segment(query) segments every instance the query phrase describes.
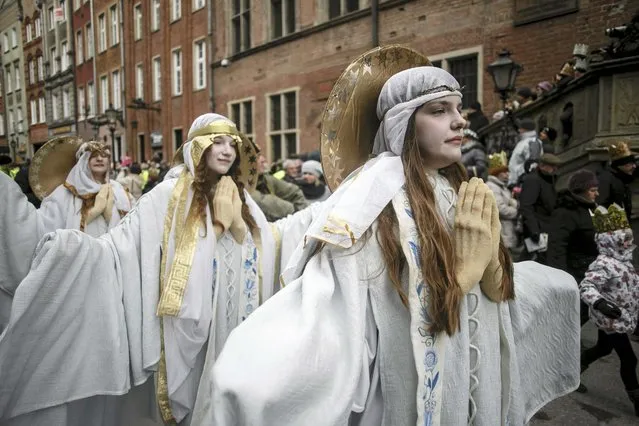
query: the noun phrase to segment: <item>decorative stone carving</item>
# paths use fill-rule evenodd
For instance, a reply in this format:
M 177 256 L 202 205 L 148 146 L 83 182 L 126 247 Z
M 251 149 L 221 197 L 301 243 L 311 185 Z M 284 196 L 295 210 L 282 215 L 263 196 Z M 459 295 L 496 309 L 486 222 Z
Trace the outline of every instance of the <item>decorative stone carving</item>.
M 639 126 L 639 73 L 634 72 L 632 73 L 627 73 L 614 76 L 613 89 L 613 105 L 612 130 L 636 130 Z

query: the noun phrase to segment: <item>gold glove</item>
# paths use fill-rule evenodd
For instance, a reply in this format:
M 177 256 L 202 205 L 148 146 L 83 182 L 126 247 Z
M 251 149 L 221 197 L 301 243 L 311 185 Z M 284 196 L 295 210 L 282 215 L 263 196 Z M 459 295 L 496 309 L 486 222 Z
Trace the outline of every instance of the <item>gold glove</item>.
M 455 251 L 457 263 L 456 279 L 465 295 L 472 287 L 480 281 L 492 257 L 491 224 L 495 202 L 491 190 L 480 178 L 471 178 L 469 182 L 463 182 L 459 191 L 454 225 L 455 233 Z
M 107 223 L 110 223 L 114 201 L 113 191 L 110 184 L 103 184 L 96 195 L 93 207 L 91 207 L 87 213 L 86 220 L 87 225 L 101 215 L 103 215 Z
M 230 230 L 231 234 L 235 240 L 238 244 L 242 244 L 246 235 L 247 231 L 247 227 L 242 217 L 242 208 L 243 204 L 241 199 L 239 195 L 239 191 L 237 187 L 233 181 L 233 196 L 232 200 L 233 210 L 233 220 L 230 226 Z
M 233 189 L 235 185 L 231 178 L 223 175 L 217 184 L 213 200 L 213 207 L 214 213 L 213 221 L 217 237 L 230 228 L 233 221 Z
M 495 202 L 491 220 L 491 259 L 483 274 L 480 286 L 485 295 L 494 302 L 502 302 L 502 287 L 503 269 L 499 260 L 499 251 L 501 236 L 501 223 L 499 219 L 499 213 Z

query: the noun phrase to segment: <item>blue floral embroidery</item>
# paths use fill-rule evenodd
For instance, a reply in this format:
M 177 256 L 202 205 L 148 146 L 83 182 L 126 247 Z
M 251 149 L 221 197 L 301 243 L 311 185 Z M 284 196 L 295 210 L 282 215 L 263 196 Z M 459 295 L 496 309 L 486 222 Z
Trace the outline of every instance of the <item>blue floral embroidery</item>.
M 257 266 L 258 258 L 257 248 L 253 246 L 252 249 L 252 253 L 246 259 L 244 263 L 245 281 L 243 291 L 244 295 L 246 298 L 246 305 L 245 309 L 246 315 L 242 317 L 242 321 L 246 319 L 246 317 L 254 311 L 256 307 L 254 305 L 257 298 L 258 289 L 257 276 Z
M 435 397 L 435 393 L 439 380 L 440 375 L 438 369 L 438 364 L 439 358 L 435 350 L 436 334 L 430 332 L 429 327 L 432 322 L 428 311 L 427 300 L 429 300 L 429 289 L 424 283 L 421 276 L 421 265 L 420 248 L 416 240 L 416 234 L 412 235 L 413 240 L 408 241 L 409 248 L 411 253 L 419 275 L 418 279 L 419 283 L 416 287 L 416 292 L 420 301 L 420 308 L 419 310 L 422 324 L 418 327 L 418 332 L 423 339 L 422 342 L 428 348 L 424 354 L 423 363 L 425 368 L 423 406 L 424 404 L 424 425 L 429 426 L 433 424 L 433 417 L 437 407 L 437 401 Z M 408 208 L 404 208 L 406 213 L 413 220 L 412 211 Z

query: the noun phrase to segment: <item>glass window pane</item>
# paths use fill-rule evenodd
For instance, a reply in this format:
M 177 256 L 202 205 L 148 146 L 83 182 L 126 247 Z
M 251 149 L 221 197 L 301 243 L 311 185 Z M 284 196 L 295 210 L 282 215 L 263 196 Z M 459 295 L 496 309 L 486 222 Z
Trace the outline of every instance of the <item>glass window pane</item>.
M 448 60 L 449 67 L 449 71 L 458 81 L 463 88 L 463 107 L 466 108 L 473 102 L 477 101 L 477 83 L 478 79 L 477 56 L 475 53 L 474 55 L 451 59 Z
M 289 34 L 295 32 L 295 0 L 286 0 L 286 27 L 286 34 Z
M 329 0 L 329 19 L 332 19 L 337 17 L 341 15 L 341 0 Z
M 359 9 L 359 0 L 346 0 L 346 13 L 355 11 Z
M 233 104 L 231 113 L 232 115 L 231 120 L 234 121 L 238 129 L 242 130 L 241 124 L 240 109 L 240 105 L 239 103 L 237 104 Z
M 287 157 L 289 157 L 293 154 L 297 154 L 297 134 L 295 133 L 288 133 L 285 135 L 286 143 L 286 153 Z
M 275 38 L 281 37 L 283 34 L 282 16 L 283 12 L 282 7 L 282 0 L 272 0 L 271 2 L 272 8 L 271 6 L 271 11 L 272 37 Z
M 284 95 L 285 99 L 286 123 L 284 128 L 291 129 L 296 128 L 296 92 L 291 92 Z
M 271 125 L 271 130 L 276 131 L 281 129 L 281 99 L 280 95 L 274 95 L 270 97 L 270 101 Z
M 238 18 L 234 18 L 232 21 L 233 37 L 233 53 L 237 53 L 241 51 L 241 28 L 239 16 Z
M 252 118 L 252 101 L 248 101 L 244 103 L 244 117 L 243 115 L 244 131 L 245 133 L 249 134 L 253 133 Z
M 233 15 L 236 15 L 240 13 L 241 1 L 242 0 L 233 0 Z
M 250 49 L 251 44 L 251 34 L 250 36 L 251 28 L 250 13 L 246 11 L 243 15 L 243 25 L 242 32 L 243 30 L 242 50 Z
M 281 135 L 272 135 L 271 138 L 271 147 L 272 157 L 273 161 L 276 161 L 282 158 L 282 156 Z

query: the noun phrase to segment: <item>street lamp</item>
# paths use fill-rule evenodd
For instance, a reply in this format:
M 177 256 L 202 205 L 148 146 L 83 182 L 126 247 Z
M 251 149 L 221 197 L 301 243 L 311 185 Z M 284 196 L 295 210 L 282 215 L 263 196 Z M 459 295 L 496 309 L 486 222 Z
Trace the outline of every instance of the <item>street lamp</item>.
M 492 77 L 495 88 L 495 92 L 499 93 L 505 118 L 503 121 L 502 134 L 498 144 L 497 150 L 501 151 L 509 136 L 508 127 L 509 123 L 516 128 L 511 112 L 506 106 L 509 94 L 515 90 L 515 86 L 517 75 L 523 71 L 523 66 L 515 62 L 510 58 L 511 52 L 504 48 L 499 54 L 496 61 L 487 66 L 487 71 Z
M 109 108 L 105 112 L 106 121 L 111 135 L 112 153 L 112 166 L 115 171 L 115 136 L 114 134 L 117 127 L 118 120 L 121 122 L 121 111 L 114 109 L 112 104 L 109 104 Z

